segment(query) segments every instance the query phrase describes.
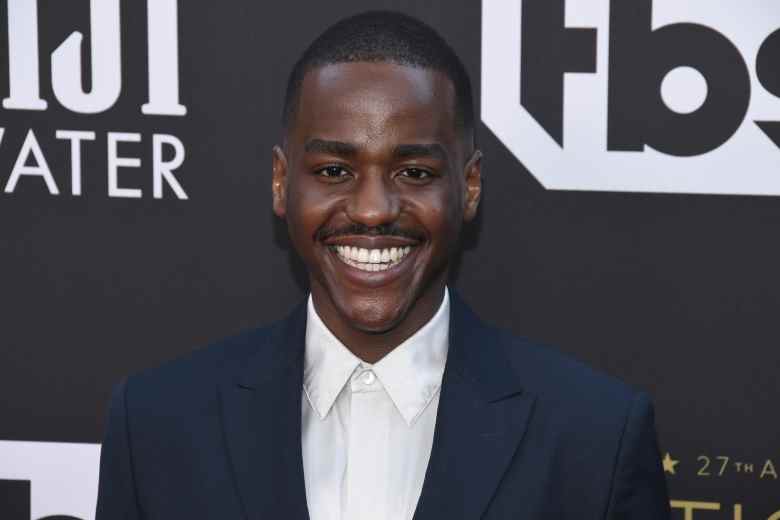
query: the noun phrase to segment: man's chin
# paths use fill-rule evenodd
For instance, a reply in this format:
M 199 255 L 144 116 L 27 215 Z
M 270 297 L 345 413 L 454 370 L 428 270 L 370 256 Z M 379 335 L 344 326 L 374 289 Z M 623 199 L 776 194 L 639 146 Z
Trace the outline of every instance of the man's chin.
M 379 334 L 386 333 L 392 330 L 403 320 L 405 307 L 398 302 L 387 303 L 375 298 L 368 297 L 357 301 L 351 301 L 342 305 L 338 305 L 340 314 L 344 317 L 347 325 L 356 330 L 370 334 Z

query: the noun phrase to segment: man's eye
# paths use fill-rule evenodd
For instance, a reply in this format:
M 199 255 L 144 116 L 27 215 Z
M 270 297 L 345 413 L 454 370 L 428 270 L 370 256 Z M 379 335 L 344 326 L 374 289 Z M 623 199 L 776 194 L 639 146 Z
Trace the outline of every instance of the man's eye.
M 331 179 L 339 179 L 348 176 L 349 172 L 344 168 L 340 166 L 333 165 L 331 166 L 327 166 L 318 170 L 317 170 L 316 174 L 322 177 L 325 177 Z
M 433 175 L 428 171 L 423 169 L 417 168 L 407 168 L 400 172 L 401 176 L 414 180 L 426 180 L 430 179 Z

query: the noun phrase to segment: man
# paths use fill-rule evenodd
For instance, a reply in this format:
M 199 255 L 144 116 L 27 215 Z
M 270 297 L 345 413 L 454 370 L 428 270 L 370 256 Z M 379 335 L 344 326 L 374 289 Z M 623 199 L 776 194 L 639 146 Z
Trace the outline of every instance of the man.
M 468 76 L 455 54 L 433 30 L 408 16 L 374 11 L 342 21 L 317 38 L 293 68 L 286 92 L 283 143 L 273 149 L 273 209 L 287 223 L 292 243 L 308 267 L 311 295 L 287 320 L 224 341 L 181 360 L 127 379 L 114 392 L 102 456 L 97 520 L 134 519 L 456 519 L 665 519 L 669 508 L 654 431 L 652 410 L 648 397 L 557 354 L 484 325 L 446 285 L 449 264 L 464 224 L 475 216 L 481 195 L 480 152 L 475 148 L 472 97 Z

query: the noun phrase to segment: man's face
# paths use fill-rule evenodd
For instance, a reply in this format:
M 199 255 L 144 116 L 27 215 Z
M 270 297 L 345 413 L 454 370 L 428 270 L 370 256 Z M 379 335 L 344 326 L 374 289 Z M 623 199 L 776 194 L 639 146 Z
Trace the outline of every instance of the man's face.
M 309 71 L 303 81 L 296 113 L 291 121 L 284 150 L 274 148 L 274 212 L 286 219 L 292 243 L 308 267 L 313 296 L 319 310 L 325 306 L 335 311 L 336 318 L 363 332 L 380 333 L 390 331 L 424 306 L 418 302 L 438 299 L 446 281 L 448 261 L 456 245 L 463 222 L 474 216 L 480 195 L 479 157 L 456 124 L 454 87 L 445 75 L 432 70 L 386 63 L 357 63 L 326 65 Z

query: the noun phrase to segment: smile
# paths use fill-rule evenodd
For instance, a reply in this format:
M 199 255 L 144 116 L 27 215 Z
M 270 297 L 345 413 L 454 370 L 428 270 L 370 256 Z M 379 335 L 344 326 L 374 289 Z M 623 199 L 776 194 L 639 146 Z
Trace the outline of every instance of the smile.
M 332 248 L 340 259 L 347 264 L 358 269 L 365 271 L 383 271 L 393 267 L 401 263 L 412 250 L 412 246 L 386 248 L 384 249 L 371 249 L 354 247 L 343 245 L 332 246 Z

